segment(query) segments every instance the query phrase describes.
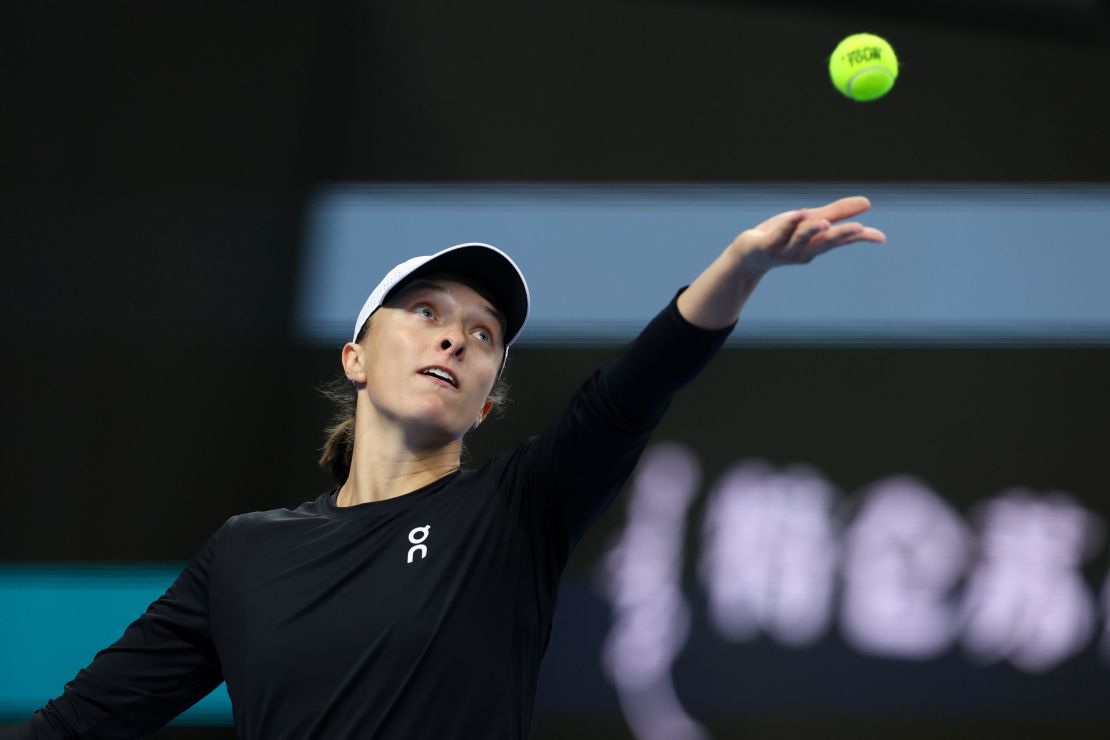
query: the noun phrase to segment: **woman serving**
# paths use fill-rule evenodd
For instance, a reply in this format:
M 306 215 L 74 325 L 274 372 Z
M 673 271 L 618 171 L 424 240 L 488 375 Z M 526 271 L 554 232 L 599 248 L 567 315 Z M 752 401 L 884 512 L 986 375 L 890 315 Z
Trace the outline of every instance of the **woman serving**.
M 529 299 L 525 278 L 507 255 L 485 244 L 464 244 L 398 265 L 371 292 L 342 351 L 342 367 L 354 395 L 353 415 L 333 428 L 321 462 L 337 476 L 334 489 L 296 508 L 234 515 L 205 542 L 169 590 L 53 699 L 7 737 L 134 737 L 158 729 L 226 680 L 239 738 L 525 738 L 528 734 L 539 666 L 548 642 L 560 576 L 575 542 L 606 508 L 632 470 L 672 396 L 705 366 L 722 344 L 762 275 L 776 266 L 805 263 L 832 248 L 857 241 L 884 242 L 882 232 L 847 220 L 869 208 L 868 199 L 854 196 L 817 208 L 784 212 L 739 235 L 712 264 L 658 314 L 620 356 L 587 379 L 548 428 L 474 470 L 459 468 L 463 436 L 483 423 L 498 400 L 498 381 L 511 346 L 526 323 Z

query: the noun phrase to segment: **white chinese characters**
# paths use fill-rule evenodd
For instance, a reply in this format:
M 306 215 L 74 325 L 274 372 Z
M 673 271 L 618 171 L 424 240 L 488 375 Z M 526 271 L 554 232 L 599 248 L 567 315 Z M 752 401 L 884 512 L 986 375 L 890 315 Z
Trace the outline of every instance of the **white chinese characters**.
M 1040 498 L 1026 489 L 1011 489 L 982 507 L 981 558 L 971 574 L 964 603 L 963 644 L 972 655 L 986 662 L 1006 659 L 1025 672 L 1038 673 L 1052 668 L 1086 647 L 1095 628 L 1095 600 L 1078 569 L 1101 541 L 1101 526 L 1096 518 L 1065 495 L 1056 492 Z
M 764 631 L 783 645 L 798 647 L 813 643 L 826 632 L 832 614 L 837 546 L 831 511 L 835 493 L 831 486 L 813 471 L 801 467 L 779 472 L 760 462 L 749 462 L 730 469 L 710 494 L 703 525 L 702 556 L 699 571 L 706 588 L 713 622 L 722 635 L 734 641 L 749 640 Z
M 705 737 L 702 727 L 685 712 L 673 689 L 670 672 L 673 661 L 685 643 L 690 629 L 690 611 L 681 591 L 682 552 L 686 514 L 700 483 L 700 470 L 694 455 L 682 445 L 657 445 L 646 451 L 633 481 L 627 523 L 622 536 L 607 554 L 604 564 L 603 586 L 613 606 L 614 624 L 603 645 L 603 668 L 615 686 L 624 714 L 637 738 L 644 740 L 699 740 Z
M 956 511 L 920 481 L 905 475 L 882 480 L 861 492 L 858 511 L 844 534 L 843 583 L 841 614 L 841 632 L 847 642 L 863 653 L 908 659 L 925 659 L 940 655 L 951 647 L 959 624 L 954 592 L 967 566 L 971 545 L 969 531 Z

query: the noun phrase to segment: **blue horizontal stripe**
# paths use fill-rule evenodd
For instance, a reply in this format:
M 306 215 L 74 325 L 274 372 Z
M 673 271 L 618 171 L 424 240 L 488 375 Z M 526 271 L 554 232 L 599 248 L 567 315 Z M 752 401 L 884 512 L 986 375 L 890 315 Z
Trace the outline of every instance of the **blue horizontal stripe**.
M 554 185 L 504 184 L 339 186 L 321 189 L 312 203 L 303 253 L 295 331 L 301 342 L 338 347 L 349 339 L 356 315 L 369 292 L 390 268 L 411 256 L 430 253 L 463 241 L 489 242 L 507 251 L 520 264 L 530 284 L 534 306 L 522 342 L 547 343 L 563 340 L 623 340 L 633 336 L 682 286 L 695 278 L 738 233 L 783 210 L 817 205 L 848 194 L 868 194 L 874 207 L 859 219 L 889 235 L 886 245 L 854 244 L 802 267 L 779 269 L 768 275 L 749 302 L 733 338 L 741 342 L 781 336 L 811 339 L 1011 340 L 1069 338 L 1098 343 L 1110 340 L 1110 248 L 1110 187 L 1082 185 L 879 185 L 831 183 L 716 186 L 673 184 Z

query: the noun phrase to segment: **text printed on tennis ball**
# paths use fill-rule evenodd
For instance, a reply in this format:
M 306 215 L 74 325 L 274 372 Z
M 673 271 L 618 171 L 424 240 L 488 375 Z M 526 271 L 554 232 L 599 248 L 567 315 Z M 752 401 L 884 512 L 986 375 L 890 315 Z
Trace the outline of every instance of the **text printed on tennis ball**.
M 851 50 L 844 55 L 841 59 L 850 65 L 857 65 L 864 62 L 878 61 L 882 61 L 882 49 L 878 47 L 872 47 L 870 46 Z
M 861 102 L 873 100 L 883 96 L 891 89 L 898 74 L 898 61 L 893 49 L 884 38 L 871 34 L 855 34 L 841 40 L 829 60 L 829 71 L 833 82 L 839 91 L 848 97 Z

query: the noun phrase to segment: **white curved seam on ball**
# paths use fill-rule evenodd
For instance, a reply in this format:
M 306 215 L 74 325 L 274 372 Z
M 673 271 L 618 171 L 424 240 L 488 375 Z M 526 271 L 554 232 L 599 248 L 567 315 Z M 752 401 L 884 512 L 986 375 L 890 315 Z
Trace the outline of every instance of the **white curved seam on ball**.
M 856 78 L 863 74 L 875 71 L 879 71 L 885 73 L 893 82 L 894 76 L 887 68 L 877 65 L 857 70 L 847 81 L 845 87 L 847 92 L 851 97 L 852 91 L 852 85 Z

